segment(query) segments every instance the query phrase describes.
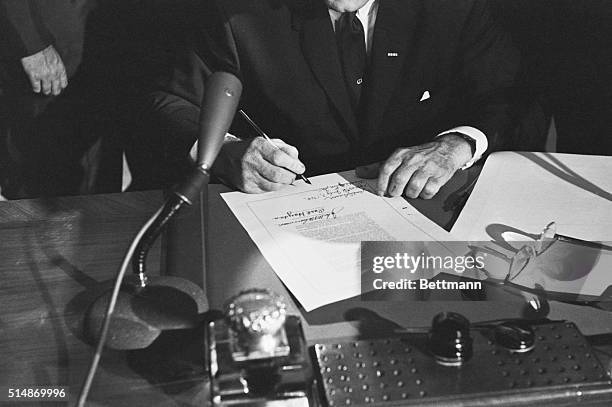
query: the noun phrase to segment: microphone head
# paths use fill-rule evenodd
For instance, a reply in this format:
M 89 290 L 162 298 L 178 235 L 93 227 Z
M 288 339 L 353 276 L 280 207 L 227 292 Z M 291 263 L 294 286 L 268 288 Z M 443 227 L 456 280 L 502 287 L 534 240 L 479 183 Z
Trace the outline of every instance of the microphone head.
M 129 350 L 147 348 L 164 330 L 191 329 L 200 325 L 200 315 L 207 311 L 208 306 L 204 293 L 200 287 L 186 279 L 170 276 L 150 277 L 147 285 L 144 289 L 138 290 L 126 285 L 121 288 L 112 317 L 105 346 L 112 349 L 121 350 Z M 98 340 L 112 291 L 106 291 L 93 302 L 87 311 L 84 322 L 85 336 L 92 340 Z
M 223 143 L 225 134 L 228 132 L 236 112 L 242 91 L 242 85 L 239 79 L 235 75 L 225 72 L 214 72 L 207 80 L 205 85 L 200 117 L 200 127 L 198 141 L 198 166 L 210 169 L 216 158 Z

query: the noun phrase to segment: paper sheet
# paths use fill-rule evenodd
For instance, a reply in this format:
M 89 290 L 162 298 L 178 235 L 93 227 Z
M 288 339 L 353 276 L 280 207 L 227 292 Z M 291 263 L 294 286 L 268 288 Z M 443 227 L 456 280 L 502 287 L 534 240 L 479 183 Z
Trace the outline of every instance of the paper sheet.
M 529 234 L 539 234 L 549 222 L 556 221 L 557 233 L 591 241 L 612 241 L 612 157 L 563 154 L 501 152 L 492 154 L 487 160 L 474 189 L 451 232 L 457 239 L 487 241 L 495 238 L 495 233 L 507 226 Z
M 281 191 L 259 194 L 246 194 L 239 192 L 229 192 L 221 195 L 278 276 L 308 312 L 315 308 L 360 294 L 360 242 L 401 240 L 410 241 L 446 241 L 451 239 L 448 233 L 423 215 L 401 198 L 382 198 L 373 193 L 375 180 L 358 179 L 352 171 L 340 174 L 329 174 L 310 178 L 312 186 L 299 181 Z
M 558 234 L 591 241 L 612 242 L 612 157 L 543 153 L 525 153 L 503 152 L 492 154 L 487 160 L 475 188 L 451 231 L 455 239 L 471 241 L 490 242 L 493 249 L 511 256 L 511 252 L 504 250 L 504 242 L 534 239 L 550 221 L 556 222 Z M 562 260 L 553 258 L 554 253 L 546 253 L 542 257 L 540 266 L 535 262 L 513 282 L 531 288 L 536 282 L 548 291 L 599 296 L 612 282 L 610 271 L 611 252 L 600 252 L 596 255 L 570 255 L 565 248 L 561 254 L 566 257 Z M 564 272 L 577 275 L 557 278 L 556 274 Z M 510 243 L 515 249 L 522 244 Z

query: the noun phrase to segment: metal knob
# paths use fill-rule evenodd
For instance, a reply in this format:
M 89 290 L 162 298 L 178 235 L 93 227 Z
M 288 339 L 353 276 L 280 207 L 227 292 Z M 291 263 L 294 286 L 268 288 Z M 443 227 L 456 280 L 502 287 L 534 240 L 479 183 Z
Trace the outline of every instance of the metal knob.
M 535 334 L 533 328 L 528 325 L 528 324 L 517 321 L 510 321 L 498 325 L 494 330 L 494 335 L 496 343 L 512 352 L 521 353 L 531 351 L 535 346 Z
M 436 315 L 433 321 L 431 330 L 429 334 L 429 343 L 430 349 L 437 363 L 446 366 L 459 366 L 468 361 L 472 356 L 473 351 L 472 346 L 473 341 L 470 335 L 470 323 L 465 317 L 460 314 L 452 312 L 444 312 Z

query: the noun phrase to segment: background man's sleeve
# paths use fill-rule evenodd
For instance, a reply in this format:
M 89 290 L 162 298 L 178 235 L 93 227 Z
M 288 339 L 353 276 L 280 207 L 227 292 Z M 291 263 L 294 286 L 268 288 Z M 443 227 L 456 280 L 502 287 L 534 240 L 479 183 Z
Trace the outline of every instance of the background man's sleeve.
M 37 0 L 0 0 L 0 37 L 6 39 L 2 44 L 4 58 L 12 58 L 19 60 L 24 57 L 37 53 L 53 43 L 54 39 L 44 23 Z
M 162 184 L 172 184 L 190 167 L 189 152 L 197 137 L 199 128 L 200 105 L 208 71 L 223 71 L 232 73 L 240 78 L 238 59 L 228 19 L 217 7 L 214 1 L 201 1 L 190 11 L 190 21 L 183 22 L 182 29 L 187 38 L 174 39 L 170 47 L 175 50 L 170 66 L 145 97 L 139 117 L 139 128 L 135 137 L 135 150 L 130 165 L 139 169 L 132 174 L 143 178 L 135 180 L 140 188 L 151 187 L 150 183 L 154 183 L 161 180 Z M 155 174 L 147 174 L 153 170 Z
M 460 81 L 463 85 L 458 91 L 456 100 L 457 118 L 462 122 L 458 125 L 470 126 L 482 131 L 488 139 L 489 151 L 503 147 L 504 136 L 511 124 L 513 107 L 512 107 L 520 60 L 520 54 L 513 44 L 511 37 L 501 29 L 491 15 L 487 2 L 479 0 L 475 2 L 466 22 L 459 51 Z
M 185 137 L 195 139 L 198 128 L 198 121 L 200 105 L 208 72 L 221 71 L 232 73 L 240 78 L 238 59 L 228 19 L 215 5 L 215 1 L 210 1 L 195 10 L 199 17 L 197 26 L 194 30 L 193 36 L 178 53 L 175 64 L 168 78 L 162 80 L 159 86 L 151 93 L 150 106 L 159 119 L 165 121 L 165 127 L 172 129 L 181 138 Z

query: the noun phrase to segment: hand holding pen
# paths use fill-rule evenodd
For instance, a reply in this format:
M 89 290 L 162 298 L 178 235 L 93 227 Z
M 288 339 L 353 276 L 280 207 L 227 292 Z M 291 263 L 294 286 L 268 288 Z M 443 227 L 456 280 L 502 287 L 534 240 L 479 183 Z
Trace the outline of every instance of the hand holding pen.
M 298 152 L 296 148 L 285 143 L 281 140 L 277 139 L 272 140 L 247 114 L 243 109 L 239 109 L 238 113 L 260 137 L 253 140 L 242 140 L 238 138 L 224 145 L 215 165 L 215 175 L 219 178 L 232 184 L 244 192 L 251 193 L 266 192 L 279 189 L 285 184 L 292 184 L 296 176 L 306 183 L 312 184 L 304 175 L 305 166 L 298 158 Z M 207 77 L 212 75 L 213 71 L 205 64 L 201 65 Z M 260 144 L 262 139 L 267 146 L 267 150 Z M 292 175 L 286 173 L 291 171 Z
M 232 141 L 226 141 L 222 147 L 222 151 L 213 167 L 215 175 L 225 182 L 234 186 L 243 192 L 252 193 L 258 193 L 278 190 L 294 183 L 297 177 L 302 176 L 306 169 L 303 163 L 299 160 L 297 149 L 279 139 L 271 139 L 242 111 L 238 111 L 256 131 L 261 136 L 250 139 L 243 139 L 236 138 Z M 308 179 L 302 178 L 305 182 L 309 183 Z
M 240 108 L 239 112 L 241 115 L 258 134 L 258 135 L 262 137 L 272 146 L 276 149 L 280 149 L 268 136 L 245 112 Z M 312 183 L 301 173 L 296 172 L 296 176 L 308 184 Z M 297 159 L 297 153 L 296 156 Z

